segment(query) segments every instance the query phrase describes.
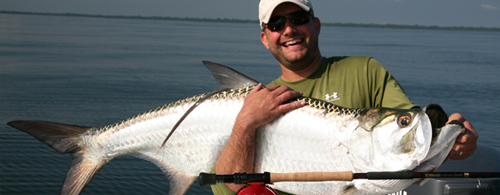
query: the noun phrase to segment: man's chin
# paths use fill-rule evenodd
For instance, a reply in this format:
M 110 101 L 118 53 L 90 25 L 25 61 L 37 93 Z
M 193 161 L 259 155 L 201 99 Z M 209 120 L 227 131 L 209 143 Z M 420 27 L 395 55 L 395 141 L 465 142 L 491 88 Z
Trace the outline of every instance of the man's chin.
M 279 62 L 283 65 L 288 69 L 294 71 L 298 71 L 302 70 L 306 68 L 310 65 L 310 61 L 309 63 L 306 59 L 303 58 L 298 59 L 290 60 L 291 59 L 281 61 Z

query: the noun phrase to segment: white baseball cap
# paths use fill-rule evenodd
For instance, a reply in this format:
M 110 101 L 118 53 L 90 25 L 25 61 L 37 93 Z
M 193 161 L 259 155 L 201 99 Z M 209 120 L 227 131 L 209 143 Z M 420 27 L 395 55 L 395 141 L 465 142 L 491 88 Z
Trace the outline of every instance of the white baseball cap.
M 293 3 L 300 7 L 306 11 L 311 11 L 312 13 L 312 5 L 310 1 L 308 0 L 261 0 L 259 4 L 259 15 L 260 25 L 262 29 L 264 23 L 268 23 L 271 16 L 275 8 L 279 5 L 283 3 Z

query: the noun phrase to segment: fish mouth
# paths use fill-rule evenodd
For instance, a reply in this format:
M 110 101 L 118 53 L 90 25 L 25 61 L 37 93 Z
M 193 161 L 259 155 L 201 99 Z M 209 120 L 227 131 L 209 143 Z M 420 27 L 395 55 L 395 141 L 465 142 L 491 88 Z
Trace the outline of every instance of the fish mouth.
M 425 112 L 425 110 L 423 110 L 416 114 L 418 115 L 414 118 L 416 118 L 418 123 L 412 128 L 411 132 L 408 132 L 408 134 L 414 134 L 412 135 L 408 135 L 408 137 L 414 136 L 413 137 L 414 140 L 411 142 L 414 143 L 413 148 L 414 151 L 417 156 L 418 161 L 421 162 L 426 158 L 430 150 L 432 141 L 433 131 L 431 122 L 428 116 Z M 407 148 L 405 149 L 409 149 L 411 148 Z

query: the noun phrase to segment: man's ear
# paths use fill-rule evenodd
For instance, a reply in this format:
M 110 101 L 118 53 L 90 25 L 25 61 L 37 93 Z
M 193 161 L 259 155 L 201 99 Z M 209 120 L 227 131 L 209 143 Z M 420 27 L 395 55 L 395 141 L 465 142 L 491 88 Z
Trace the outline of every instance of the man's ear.
M 269 49 L 269 45 L 268 38 L 265 32 L 265 28 L 261 33 L 260 35 L 261 39 L 261 41 L 266 48 Z
M 319 35 L 321 27 L 321 24 L 319 18 L 315 17 L 314 19 L 314 23 L 316 30 L 318 34 Z

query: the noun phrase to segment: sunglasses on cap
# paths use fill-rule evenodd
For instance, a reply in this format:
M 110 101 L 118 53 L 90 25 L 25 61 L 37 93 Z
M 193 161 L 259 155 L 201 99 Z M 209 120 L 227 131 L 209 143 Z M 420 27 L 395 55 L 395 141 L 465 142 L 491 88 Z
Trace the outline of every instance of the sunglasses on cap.
M 286 23 L 287 17 L 289 18 L 290 22 L 294 25 L 300 25 L 307 24 L 310 20 L 310 15 L 313 15 L 309 12 L 305 11 L 301 10 L 303 11 L 298 11 L 290 13 L 283 15 L 271 17 L 268 23 L 266 24 L 264 23 L 263 25 L 272 31 L 279 31 L 283 29 Z

